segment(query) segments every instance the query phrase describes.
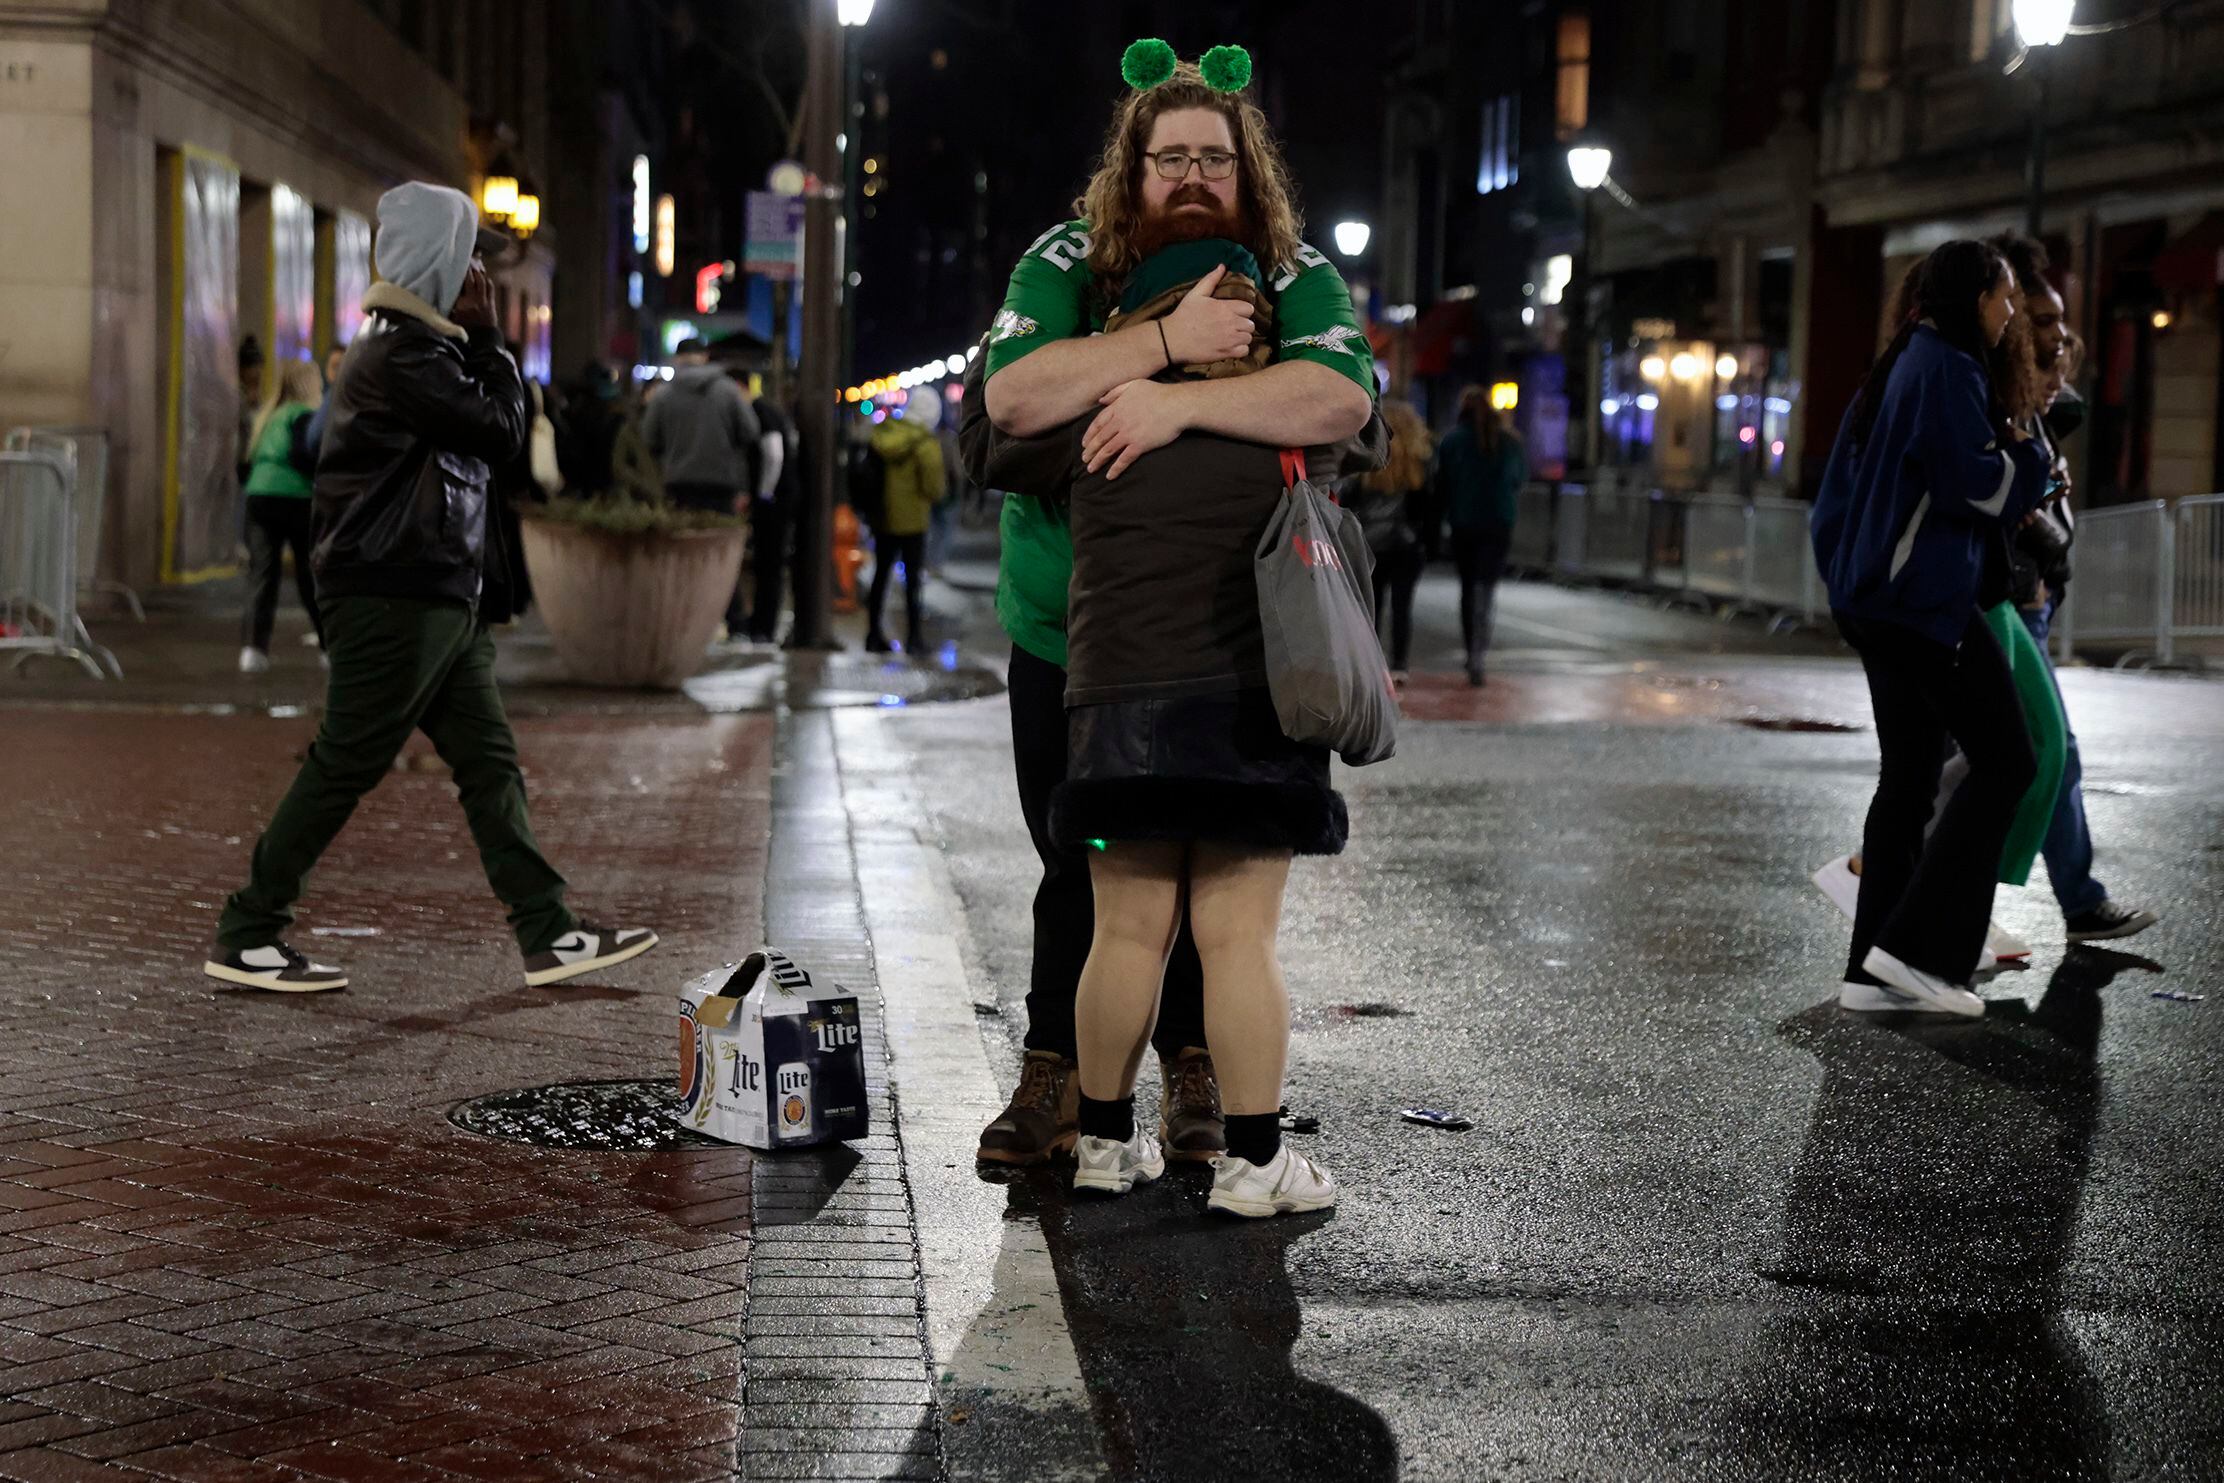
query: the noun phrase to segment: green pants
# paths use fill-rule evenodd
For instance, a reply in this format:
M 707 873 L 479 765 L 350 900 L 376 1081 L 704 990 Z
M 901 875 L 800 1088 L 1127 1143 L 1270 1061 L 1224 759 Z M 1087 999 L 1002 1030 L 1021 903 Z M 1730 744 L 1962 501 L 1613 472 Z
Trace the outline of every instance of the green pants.
M 532 835 L 516 744 L 496 687 L 493 638 L 461 603 L 346 595 L 323 605 L 324 647 L 332 668 L 320 734 L 254 850 L 249 884 L 228 900 L 218 928 L 218 946 L 235 951 L 271 944 L 282 938 L 312 868 L 366 795 L 387 775 L 412 731 L 421 728 L 450 769 L 490 885 L 506 906 L 520 947 L 527 956 L 545 950 L 576 925 L 563 900 L 565 881 L 544 859 Z
M 2008 659 L 2038 765 L 2036 775 L 2020 806 L 2003 851 L 1998 880 L 2015 886 L 2024 886 L 2051 824 L 2061 786 L 2067 755 L 2067 725 L 2045 656 L 2012 604 L 2002 603 L 1986 611 L 1983 618 L 2000 643 Z

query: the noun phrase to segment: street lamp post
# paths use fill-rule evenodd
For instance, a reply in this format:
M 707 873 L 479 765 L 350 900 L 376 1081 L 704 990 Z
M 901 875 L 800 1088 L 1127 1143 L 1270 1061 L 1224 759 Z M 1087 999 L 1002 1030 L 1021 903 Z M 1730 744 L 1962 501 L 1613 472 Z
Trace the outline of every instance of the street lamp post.
M 1563 339 L 1563 359 L 1574 359 L 1568 351 L 1580 347 L 1580 365 L 1569 369 L 1580 372 L 1580 394 L 1568 398 L 1570 408 L 1589 432 L 1585 466 L 1596 468 L 1603 443 L 1603 428 L 1595 418 L 1600 378 L 1593 372 L 1592 361 L 1594 339 L 1589 322 L 1593 260 L 1594 198 L 1609 177 L 1613 152 L 1603 146 L 1579 144 L 1567 150 L 1569 178 L 1579 192 L 1582 207 L 1580 266 L 1562 300 L 1573 294 L 1576 303 Z
M 2017 34 L 2036 75 L 2038 98 L 2033 116 L 2027 165 L 2026 232 L 2035 239 L 2040 235 L 2043 215 L 2047 153 L 2047 116 L 2049 111 L 2052 64 L 2045 55 L 2063 42 L 2075 17 L 2075 0 L 2014 0 L 2011 15 Z
M 841 287 L 843 338 L 840 383 L 846 385 L 855 380 L 857 319 L 855 293 L 862 214 L 861 168 L 865 115 L 862 87 L 863 28 L 869 23 L 876 0 L 838 0 L 845 65 L 845 81 L 843 97 L 843 137 L 844 221 Z
M 832 625 L 834 475 L 839 459 L 836 401 L 841 338 L 838 275 L 841 266 L 835 248 L 840 163 L 836 147 L 841 124 L 841 37 L 835 0 L 810 0 L 807 24 L 807 76 L 804 129 L 806 164 L 811 181 L 806 198 L 803 271 L 804 343 L 799 377 L 798 418 L 806 461 L 806 495 L 798 519 L 794 649 L 836 648 Z M 857 0 L 840 0 L 845 10 Z

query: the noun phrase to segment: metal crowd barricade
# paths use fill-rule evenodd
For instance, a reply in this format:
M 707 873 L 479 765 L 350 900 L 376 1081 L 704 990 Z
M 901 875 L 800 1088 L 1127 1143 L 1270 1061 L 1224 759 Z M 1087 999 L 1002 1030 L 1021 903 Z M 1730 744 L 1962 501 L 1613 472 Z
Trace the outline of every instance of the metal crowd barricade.
M 2073 579 L 2068 585 L 2061 621 L 2061 652 L 2068 656 L 2080 644 L 2103 640 L 2147 645 L 2125 656 L 2126 660 L 2146 651 L 2159 663 L 2169 663 L 2173 656 L 2173 528 L 2168 501 L 2154 500 L 2084 512 L 2079 516 L 2072 554 Z
M 16 669 L 37 656 L 74 659 L 96 678 L 104 678 L 102 664 L 120 680 L 122 672 L 113 655 L 92 640 L 76 610 L 77 574 L 76 523 L 68 468 L 60 457 L 46 452 L 0 451 L 0 650 L 17 650 Z
M 2175 524 L 2171 543 L 2173 562 L 2171 621 L 2173 638 L 2224 638 L 2224 493 L 2182 498 L 2174 504 Z
M 1550 485 L 1532 484 L 1524 487 L 1517 496 L 1517 519 L 1509 547 L 1509 563 L 1519 568 L 1540 571 L 1547 570 L 1551 563 L 1551 547 L 1555 524 L 1555 497 Z
M 10 451 L 44 452 L 61 456 L 69 472 L 78 543 L 78 591 L 100 591 L 120 596 L 138 621 L 145 622 L 145 611 L 137 592 L 123 583 L 100 578 L 98 574 L 110 461 L 108 431 L 98 426 L 40 426 L 15 428 L 8 434 L 5 446 Z
M 1758 498 L 1750 506 L 1749 568 L 1753 579 L 1745 600 L 1776 611 L 1780 621 L 1793 618 L 1802 623 L 1816 623 L 1827 606 L 1809 535 L 1810 506 L 1802 502 L 1775 498 Z
M 1706 606 L 1723 603 L 1770 614 L 1772 628 L 1824 620 L 1830 603 L 1811 548 L 1808 504 L 1796 500 L 1711 493 L 1675 496 L 1598 479 L 1585 484 L 1531 485 L 1522 490 L 1512 550 L 1513 565 L 1529 572 L 1630 584 Z M 2119 663 L 2140 659 L 2171 665 L 2181 639 L 2224 639 L 2224 493 L 2092 510 L 2080 515 L 2072 561 L 2076 574 L 2054 626 L 2058 654 L 2066 662 L 2080 646 L 2129 649 Z
M 1752 601 L 1752 526 L 1750 506 L 1731 497 L 1701 495 L 1686 500 L 1684 543 L 1684 589 L 1715 598 L 1742 603 Z
M 1586 574 L 1587 522 L 1590 488 L 1583 485 L 1561 484 L 1553 505 L 1553 540 L 1551 556 L 1553 570 L 1562 576 L 1578 577 Z
M 1599 578 L 1633 584 L 1648 581 L 1652 564 L 1655 493 L 1641 489 L 1613 489 L 1595 482 L 1589 489 L 1585 535 L 1586 573 Z

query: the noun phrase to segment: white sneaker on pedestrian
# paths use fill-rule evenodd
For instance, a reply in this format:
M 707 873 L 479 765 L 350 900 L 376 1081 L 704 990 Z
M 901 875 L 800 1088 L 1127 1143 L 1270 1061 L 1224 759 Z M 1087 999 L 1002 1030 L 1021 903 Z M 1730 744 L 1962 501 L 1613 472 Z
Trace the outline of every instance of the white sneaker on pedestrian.
M 1154 1181 L 1163 1175 L 1165 1163 L 1160 1143 L 1151 1133 L 1138 1129 L 1126 1142 L 1081 1134 L 1074 1145 L 1077 1167 L 1071 1188 L 1113 1195 L 1126 1195 L 1136 1184 Z
M 1284 1144 L 1274 1159 L 1263 1167 L 1231 1154 L 1214 1159 L 1215 1177 L 1207 1208 L 1252 1219 L 1330 1209 L 1337 1203 L 1338 1189 L 1332 1177 L 1314 1161 Z
M 265 651 L 249 646 L 242 649 L 239 656 L 238 669 L 240 673 L 249 675 L 265 673 L 270 667 L 270 659 Z
M 1945 1009 L 1888 987 L 1844 981 L 1841 985 L 1838 1002 L 1840 1008 L 1854 1013 L 1949 1013 Z
M 1831 860 L 1813 873 L 1811 879 L 1818 889 L 1849 919 L 1855 918 L 1858 901 L 1860 878 L 1852 869 L 1852 857 L 1848 855 Z
M 657 934 L 647 929 L 609 929 L 582 922 L 546 951 L 526 957 L 524 964 L 527 986 L 547 986 L 625 962 L 658 945 Z
M 317 964 L 282 942 L 244 950 L 223 951 L 203 964 L 206 976 L 239 986 L 279 992 L 302 993 L 345 989 L 349 982 L 342 970 Z
M 1883 981 L 1887 986 L 1921 1002 L 1916 1007 L 1925 1012 L 1937 1012 L 1980 1018 L 1985 1012 L 1984 1001 L 1968 988 L 1954 984 L 1910 966 L 1879 947 L 1870 949 L 1863 963 L 1865 970 Z
M 2033 949 L 2031 945 L 2003 928 L 1996 922 L 1989 922 L 1985 949 L 1997 961 L 2007 961 L 2025 959 L 2032 955 Z

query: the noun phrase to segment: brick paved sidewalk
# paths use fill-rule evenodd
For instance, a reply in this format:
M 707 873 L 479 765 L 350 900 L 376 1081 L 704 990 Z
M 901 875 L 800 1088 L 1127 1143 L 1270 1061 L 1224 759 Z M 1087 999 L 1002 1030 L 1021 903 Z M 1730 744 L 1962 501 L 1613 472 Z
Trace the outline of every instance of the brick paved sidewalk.
M 750 1204 L 749 1159 L 737 1149 L 625 1155 L 550 1151 L 474 1138 L 445 1121 L 460 1098 L 549 1081 L 665 1075 L 671 1055 L 672 985 L 753 945 L 760 930 L 771 728 L 768 717 L 562 716 L 520 724 L 538 833 L 584 908 L 605 921 L 654 924 L 665 945 L 586 989 L 528 991 L 444 774 L 398 772 L 365 804 L 313 882 L 298 941 L 350 969 L 350 992 L 299 999 L 224 991 L 198 975 L 215 912 L 310 733 L 306 718 L 0 710 L 10 784 L 0 795 L 10 913 L 0 923 L 0 1477 L 397 1478 L 728 1477 L 733 1467 Z

